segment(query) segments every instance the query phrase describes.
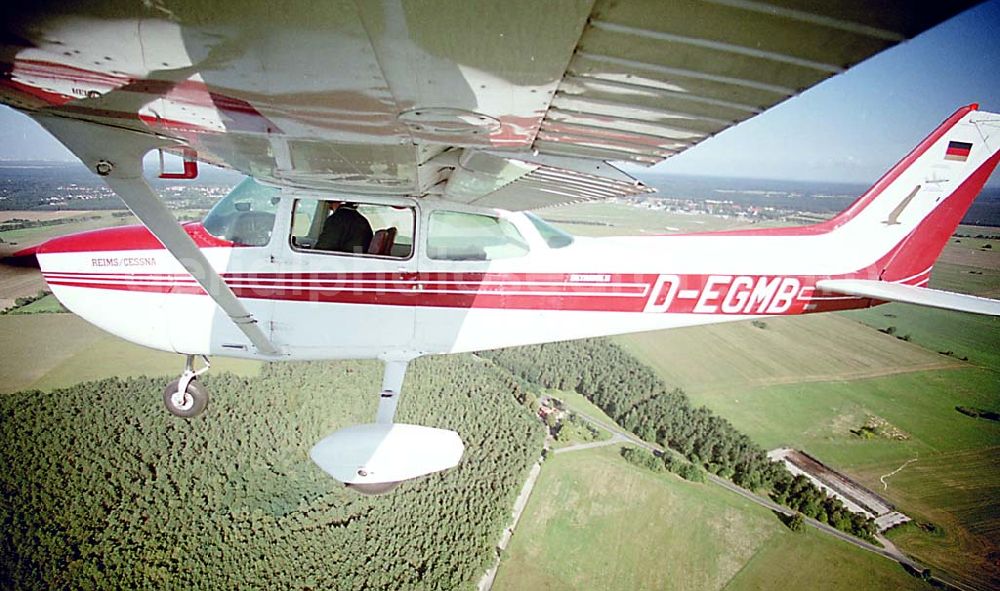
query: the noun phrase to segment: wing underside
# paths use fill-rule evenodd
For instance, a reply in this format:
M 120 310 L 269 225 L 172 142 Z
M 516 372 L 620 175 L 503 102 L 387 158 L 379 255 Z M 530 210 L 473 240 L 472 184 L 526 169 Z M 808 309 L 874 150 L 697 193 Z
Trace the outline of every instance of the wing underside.
M 554 0 L 541 5 L 527 0 L 498 3 L 441 0 L 433 2 L 292 2 L 286 3 L 169 1 L 141 3 L 114 0 L 103 3 L 21 7 L 4 22 L 0 46 L 0 101 L 32 114 L 77 119 L 168 138 L 174 149 L 190 148 L 204 161 L 225 166 L 276 184 L 364 194 L 433 195 L 520 210 L 571 201 L 619 196 L 643 189 L 605 161 L 621 161 L 649 165 L 678 153 L 959 12 L 971 2 L 929 3 L 880 2 L 877 11 L 866 1 L 746 0 Z

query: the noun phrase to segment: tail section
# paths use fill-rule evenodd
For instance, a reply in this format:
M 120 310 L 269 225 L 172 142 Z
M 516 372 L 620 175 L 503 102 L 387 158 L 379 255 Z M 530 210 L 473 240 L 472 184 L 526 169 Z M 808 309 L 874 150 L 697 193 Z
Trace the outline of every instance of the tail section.
M 848 244 L 880 254 L 870 271 L 872 278 L 918 285 L 926 283 L 931 268 L 957 226 L 1000 160 L 1000 115 L 979 111 L 976 104 L 958 110 L 905 157 L 849 208 L 823 225 L 825 231 L 837 231 L 849 239 Z

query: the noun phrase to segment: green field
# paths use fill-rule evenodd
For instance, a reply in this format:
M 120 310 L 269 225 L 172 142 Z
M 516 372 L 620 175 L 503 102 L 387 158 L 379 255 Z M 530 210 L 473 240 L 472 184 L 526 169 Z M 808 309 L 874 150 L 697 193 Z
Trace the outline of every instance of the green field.
M 773 589 L 825 589 L 851 591 L 862 589 L 929 589 L 934 588 L 906 574 L 899 566 L 871 553 L 856 550 L 808 527 L 799 534 L 783 534 L 772 536 L 725 588 L 726 591 Z
M 93 217 L 97 219 L 83 219 L 50 225 L 4 231 L 0 232 L 0 240 L 10 245 L 25 246 L 36 244 L 48 239 L 69 234 L 113 226 L 132 224 L 137 223 L 135 218 L 131 216 L 114 217 L 114 211 L 80 211 L 69 217 L 76 218 L 89 218 Z M 30 217 L 31 212 L 26 212 L 26 217 Z
M 868 310 L 790 318 L 767 318 L 765 328 L 739 323 L 622 336 L 614 340 L 655 369 L 668 384 L 684 388 L 695 402 L 708 406 L 767 448 L 785 445 L 803 448 L 828 463 L 847 472 L 874 489 L 882 490 L 879 478 L 915 456 L 921 459 L 889 479 L 889 490 L 883 493 L 901 510 L 944 527 L 943 537 L 916 530 L 899 535 L 896 544 L 933 567 L 943 568 L 974 586 L 1000 587 L 1000 542 L 1000 470 L 1000 428 L 997 423 L 971 419 L 953 410 L 960 404 L 1000 410 L 1000 319 L 892 303 Z M 953 238 L 932 274 L 932 287 L 991 297 L 1000 297 L 1000 239 Z M 850 433 L 872 416 L 882 418 L 909 435 L 908 440 L 864 439 Z M 997 235 L 995 228 L 959 227 L 959 233 Z M 619 228 L 633 228 L 642 223 L 626 219 L 614 223 Z M 646 212 L 632 211 L 633 218 L 647 217 Z M 893 336 L 877 331 L 893 327 Z
M 991 557 L 1000 554 L 997 532 L 1000 527 L 1000 423 L 971 418 L 954 411 L 956 405 L 1000 409 L 1000 324 L 997 319 L 900 305 L 889 305 L 868 311 L 790 319 L 769 319 L 767 329 L 757 329 L 748 323 L 622 337 L 622 344 L 651 364 L 666 381 L 685 388 L 694 402 L 707 405 L 767 449 L 786 445 L 806 450 L 827 463 L 846 472 L 874 490 L 881 490 L 879 476 L 893 471 L 909 458 L 921 458 L 889 480 L 889 490 L 881 492 L 903 512 L 945 527 L 943 539 L 916 531 L 897 540 L 898 547 L 937 568 L 942 568 L 976 586 L 1000 586 L 1000 568 Z M 863 439 L 851 433 L 874 415 L 907 433 L 908 440 Z M 898 335 L 911 335 L 909 343 L 849 320 L 848 316 L 865 319 L 878 327 L 896 326 Z M 940 355 L 937 351 L 955 351 L 955 357 Z M 971 363 L 957 362 L 956 357 L 968 357 Z
M 917 559 L 945 570 L 969 585 L 978 588 L 1000 588 L 1000 566 L 996 563 L 1000 552 L 1000 472 L 996 469 L 1000 461 L 1000 444 L 989 447 L 977 447 L 924 455 L 895 475 L 887 479 L 889 489 L 883 492 L 878 477 L 899 468 L 901 463 L 876 463 L 853 470 L 858 477 L 918 519 L 936 524 L 944 530 L 941 536 L 907 528 L 898 535 L 891 536 L 896 545 Z
M 825 381 L 877 376 L 902 372 L 955 367 L 960 364 L 955 360 L 878 332 L 841 316 L 828 314 L 766 319 L 763 330 L 748 322 L 742 322 L 637 334 L 617 337 L 616 341 L 634 355 L 651 366 L 669 385 L 681 387 L 690 394 L 742 391 L 756 386 Z
M 156 351 L 135 345 L 104 332 L 72 314 L 33 314 L 0 316 L 0 364 L 0 392 L 11 392 L 28 389 L 48 390 L 75 385 L 79 382 L 117 376 L 121 377 L 148 375 L 179 375 L 183 368 L 184 358 L 180 355 Z M 261 366 L 259 362 L 221 358 L 213 358 L 213 371 L 229 371 L 245 376 L 257 375 Z
M 953 358 L 967 358 L 970 363 L 1000 372 L 1000 318 L 927 308 L 902 304 L 888 304 L 871 309 L 846 312 L 842 316 L 879 329 L 884 329 L 890 326 L 896 327 L 896 336 L 909 335 L 911 343 L 924 347 L 931 352 L 953 352 Z
M 981 419 L 973 419 L 954 410 L 957 405 L 992 408 L 1000 397 L 996 373 L 978 368 L 969 367 L 945 371 L 913 372 L 878 378 L 758 387 L 725 393 L 691 394 L 692 401 L 709 406 L 767 449 L 783 446 L 805 449 L 830 465 L 848 470 L 874 463 L 898 464 L 913 457 L 980 448 L 986 450 L 1000 444 L 1000 423 Z M 866 439 L 850 433 L 863 425 L 868 416 L 882 417 L 909 437 L 901 441 L 883 438 Z
M 7 313 L 15 315 L 36 314 L 61 313 L 66 312 L 66 310 L 59 302 L 55 296 L 50 293 L 29 304 L 12 309 Z
M 540 214 L 547 220 L 575 235 L 588 236 L 663 234 L 683 232 L 698 232 L 749 227 L 748 221 L 704 214 L 681 214 L 643 208 L 632 205 L 616 203 L 582 203 L 545 209 Z
M 792 533 L 769 511 L 721 489 L 703 484 L 690 483 L 670 474 L 655 474 L 629 464 L 619 456 L 619 446 L 561 454 L 547 460 L 510 546 L 505 553 L 494 588 L 499 591 L 528 589 L 537 590 L 583 589 L 622 590 L 655 589 L 731 589 L 773 588 L 778 581 L 792 583 L 791 589 L 925 589 L 930 588 L 907 574 L 895 563 L 814 532 Z
M 930 286 L 934 288 L 951 291 L 957 291 L 985 297 L 997 298 L 1000 294 L 1000 269 L 985 269 L 979 266 L 973 266 L 962 264 L 940 262 L 935 265 Z
M 614 420 L 609 417 L 598 407 L 592 403 L 585 397 L 575 392 L 562 390 L 546 389 L 541 392 L 551 397 L 559 399 L 570 409 L 576 412 L 608 425 L 615 425 Z

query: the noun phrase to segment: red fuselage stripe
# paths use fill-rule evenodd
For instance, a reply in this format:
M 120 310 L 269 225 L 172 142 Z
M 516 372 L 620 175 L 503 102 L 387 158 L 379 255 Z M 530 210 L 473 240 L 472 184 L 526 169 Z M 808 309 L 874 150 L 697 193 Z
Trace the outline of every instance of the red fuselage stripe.
M 239 298 L 279 301 L 471 309 L 563 310 L 617 312 L 642 312 L 647 309 L 660 274 L 620 275 L 608 274 L 609 283 L 567 282 L 568 275 L 550 274 L 484 274 L 412 273 L 406 279 L 388 278 L 376 273 L 353 274 L 279 274 L 226 276 L 227 283 Z M 867 299 L 826 293 L 815 289 L 815 281 L 826 277 L 740 276 L 704 275 L 670 275 L 676 283 L 668 304 L 659 311 L 673 313 L 790 314 L 867 306 Z M 93 289 L 168 294 L 206 294 L 192 278 L 181 275 L 142 275 L 51 272 L 44 275 L 50 285 Z M 653 304 L 663 304 L 665 291 L 661 285 Z M 926 281 L 922 274 L 910 279 L 907 283 Z M 777 309 L 768 305 L 781 299 L 785 303 Z M 778 285 L 788 285 L 781 296 Z M 753 295 L 759 287 L 761 298 Z

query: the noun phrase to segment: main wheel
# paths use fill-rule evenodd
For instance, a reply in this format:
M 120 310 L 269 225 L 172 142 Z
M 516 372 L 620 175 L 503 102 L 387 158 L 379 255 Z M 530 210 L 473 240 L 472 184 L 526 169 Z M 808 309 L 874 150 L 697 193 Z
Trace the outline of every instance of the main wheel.
M 180 377 L 169 383 L 164 390 L 163 395 L 164 403 L 168 411 L 175 416 L 186 418 L 194 417 L 202 413 L 207 406 L 209 399 L 208 391 L 195 379 L 190 380 L 183 396 L 178 395 L 178 389 L 180 382 Z

